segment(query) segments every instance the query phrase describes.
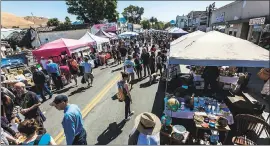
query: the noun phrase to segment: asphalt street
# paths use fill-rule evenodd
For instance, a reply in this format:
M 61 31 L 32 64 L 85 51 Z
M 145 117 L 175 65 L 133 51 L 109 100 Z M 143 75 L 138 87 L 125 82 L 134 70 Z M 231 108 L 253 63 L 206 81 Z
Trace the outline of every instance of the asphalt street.
M 154 100 L 157 92 L 158 82 L 150 86 L 147 83 L 150 78 L 146 78 L 136 83 L 131 91 L 133 101 L 131 108 L 135 113 L 132 117 L 130 121 L 124 123 L 124 102 L 120 102 L 117 100 L 113 100 L 113 98 L 117 92 L 117 88 L 116 84 L 121 78 L 120 71 L 123 71 L 122 65 L 110 65 L 107 67 L 104 66 L 94 69 L 94 77 L 93 87 L 86 88 L 87 84 L 83 84 L 79 83 L 78 87 L 75 87 L 73 82 L 63 89 L 62 93 L 55 93 L 53 97 L 54 97 L 58 94 L 65 94 L 69 96 L 69 103 L 73 104 L 77 104 L 81 109 L 84 120 L 84 126 L 87 132 L 87 140 L 89 144 L 127 144 L 128 136 L 133 127 L 135 117 L 139 114 L 143 112 L 151 112 L 153 107 Z M 59 111 L 53 107 L 48 104 L 52 102 L 53 98 L 52 98 L 41 105 L 41 109 L 45 115 L 47 119 L 44 124 L 47 131 L 56 140 L 57 144 L 66 144 L 65 138 L 63 134 L 63 130 L 61 124 L 63 116 L 63 111 Z

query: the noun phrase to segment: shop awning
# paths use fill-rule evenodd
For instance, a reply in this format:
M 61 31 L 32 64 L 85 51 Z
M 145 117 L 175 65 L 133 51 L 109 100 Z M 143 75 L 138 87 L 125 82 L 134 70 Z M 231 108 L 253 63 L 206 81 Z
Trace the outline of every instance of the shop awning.
M 176 44 L 171 46 L 169 58 L 169 63 L 172 64 L 198 65 L 199 66 L 227 66 L 250 67 L 265 67 L 269 68 L 269 51 L 263 48 L 248 41 L 239 38 L 215 31 L 211 31 L 202 35 L 198 35 L 189 39 L 184 40 Z

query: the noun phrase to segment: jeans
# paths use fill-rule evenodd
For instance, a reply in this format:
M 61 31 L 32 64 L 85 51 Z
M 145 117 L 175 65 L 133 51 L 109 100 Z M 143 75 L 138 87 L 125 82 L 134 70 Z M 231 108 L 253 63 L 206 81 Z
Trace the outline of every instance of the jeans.
M 85 130 L 86 129 L 82 129 L 81 133 L 75 136 L 74 140 L 72 144 L 73 145 L 87 145 L 87 134 Z
M 61 76 L 57 75 L 59 74 L 53 73 L 51 74 L 52 78 L 52 79 L 55 85 L 57 90 L 61 89 L 62 87 L 63 89 L 63 84 L 61 78 Z
M 46 83 L 42 84 L 36 84 L 37 89 L 39 93 L 40 94 L 42 99 L 45 100 L 46 100 L 46 97 L 44 95 L 44 91 L 51 96 L 52 94 L 50 90 L 49 90 L 47 85 L 46 84 Z
M 140 78 L 142 77 L 142 69 L 143 68 L 140 67 L 136 68 L 136 72 L 139 79 Z
M 150 74 L 150 68 L 149 64 L 145 64 L 143 65 L 144 71 L 144 76 L 146 76 L 146 69 L 149 77 Z
M 131 113 L 130 106 L 131 101 L 130 101 L 129 97 L 126 97 L 125 102 L 125 118 L 126 120 Z

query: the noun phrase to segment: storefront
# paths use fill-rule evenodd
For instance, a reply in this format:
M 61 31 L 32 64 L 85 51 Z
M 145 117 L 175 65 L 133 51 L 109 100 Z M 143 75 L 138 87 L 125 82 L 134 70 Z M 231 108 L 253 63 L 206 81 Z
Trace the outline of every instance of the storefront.
M 266 22 L 267 24 L 267 18 L 265 17 L 260 17 L 258 18 L 254 18 L 249 20 L 249 24 L 250 26 L 248 40 L 256 44 L 258 44 L 264 40 L 265 38 L 269 38 L 270 34 L 269 27 L 269 23 L 267 26 Z

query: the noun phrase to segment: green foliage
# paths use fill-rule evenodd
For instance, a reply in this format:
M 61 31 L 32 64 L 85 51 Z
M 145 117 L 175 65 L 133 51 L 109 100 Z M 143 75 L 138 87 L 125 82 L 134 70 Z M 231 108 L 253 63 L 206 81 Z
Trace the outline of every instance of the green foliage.
M 106 19 L 110 22 L 116 22 L 117 20 L 117 10 L 116 12 L 117 5 L 117 1 L 115 0 L 66 0 L 66 3 L 68 7 L 67 11 L 71 14 L 76 15 L 78 20 L 83 20 L 84 22 L 85 23 L 96 24 L 100 22 L 102 20 Z
M 159 21 L 156 19 L 158 18 L 152 17 L 148 20 L 151 22 L 153 28 L 153 24 Z
M 135 5 L 131 5 L 124 9 L 123 13 L 122 11 L 122 14 L 126 20 L 130 23 L 140 24 L 141 16 L 142 16 L 144 12 L 144 8 L 143 7 L 133 6 Z
M 143 20 L 142 22 L 141 20 L 141 24 L 143 28 L 144 29 L 150 29 L 151 25 L 149 20 Z
M 171 26 L 170 22 L 168 22 L 164 25 L 164 29 L 165 29 Z
M 55 27 L 59 26 L 60 22 L 58 19 L 59 18 L 51 18 L 53 19 L 49 19 L 47 23 L 47 26 L 57 26 Z
M 65 21 L 64 24 L 68 26 L 72 25 L 71 24 L 71 21 L 69 17 L 65 17 Z

